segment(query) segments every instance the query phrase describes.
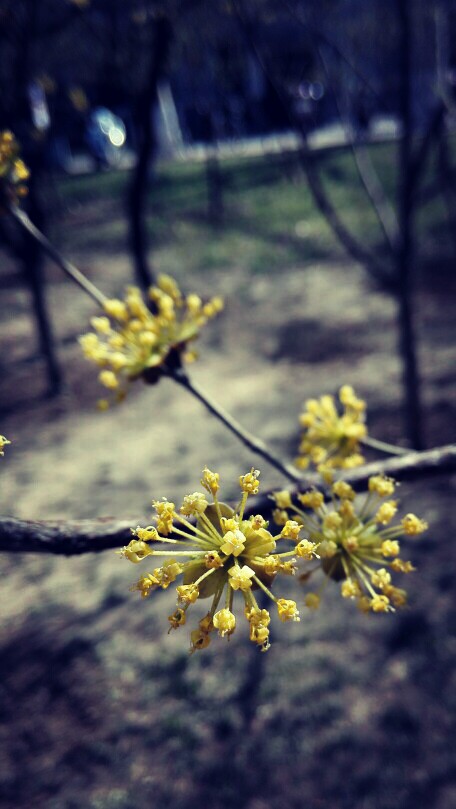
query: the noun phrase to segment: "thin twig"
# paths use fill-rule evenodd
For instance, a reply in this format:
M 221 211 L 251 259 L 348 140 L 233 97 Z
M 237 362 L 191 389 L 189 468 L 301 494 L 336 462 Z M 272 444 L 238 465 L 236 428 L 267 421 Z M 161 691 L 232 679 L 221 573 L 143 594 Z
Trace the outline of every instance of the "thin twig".
M 27 521 L 9 517 L 0 517 L 0 551 L 18 553 L 48 553 L 71 556 L 117 548 L 126 544 L 131 538 L 130 527 L 137 525 L 137 520 L 117 520 L 113 518 L 103 518 L 81 521 L 47 521 L 43 520 Z M 379 474 L 394 476 L 398 480 L 411 480 L 456 471 L 456 443 L 423 452 L 413 452 L 398 458 L 393 458 L 363 466 L 355 470 L 347 471 L 342 478 L 350 483 L 358 490 L 363 490 L 370 475 Z M 261 512 L 265 515 L 272 510 L 273 505 L 267 492 L 252 499 L 248 514 Z M 307 474 L 298 487 L 300 491 L 313 486 L 321 486 L 321 478 L 315 474 Z
M 238 438 L 247 447 L 260 456 L 287 478 L 294 483 L 301 481 L 301 475 L 296 471 L 278 459 L 268 448 L 265 443 L 258 439 L 241 426 L 235 419 L 216 402 L 212 399 L 181 370 L 178 370 L 169 372 L 168 376 L 191 393 L 196 398 Z
M 365 445 L 378 450 L 386 453 L 390 455 L 402 455 L 409 454 L 410 450 L 405 448 L 382 441 L 374 438 L 370 436 L 365 436 L 360 442 Z
M 61 255 L 59 251 L 55 248 L 42 232 L 36 227 L 25 212 L 17 207 L 10 207 L 9 212 L 14 219 L 41 247 L 48 256 L 75 282 L 99 304 L 102 306 L 107 299 L 105 295 L 75 266 Z

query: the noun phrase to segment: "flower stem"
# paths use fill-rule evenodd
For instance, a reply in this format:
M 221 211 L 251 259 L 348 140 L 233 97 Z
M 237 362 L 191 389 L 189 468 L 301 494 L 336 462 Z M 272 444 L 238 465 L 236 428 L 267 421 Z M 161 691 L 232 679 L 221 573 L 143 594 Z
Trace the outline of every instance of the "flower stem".
M 380 451 L 390 455 L 401 455 L 408 454 L 411 450 L 395 445 L 367 436 L 361 439 L 361 443 L 372 448 Z
M 53 246 L 45 236 L 33 223 L 25 212 L 17 207 L 9 207 L 9 213 L 27 232 L 65 273 L 102 307 L 107 298 L 79 269 L 61 255 L 59 251 Z
M 213 400 L 180 369 L 172 370 L 167 375 L 183 387 L 196 398 L 217 418 L 247 447 L 255 453 L 259 455 L 280 472 L 285 477 L 294 482 L 300 482 L 301 478 L 299 474 L 276 457 L 263 442 L 252 435 L 246 430 L 226 411 L 216 402 Z

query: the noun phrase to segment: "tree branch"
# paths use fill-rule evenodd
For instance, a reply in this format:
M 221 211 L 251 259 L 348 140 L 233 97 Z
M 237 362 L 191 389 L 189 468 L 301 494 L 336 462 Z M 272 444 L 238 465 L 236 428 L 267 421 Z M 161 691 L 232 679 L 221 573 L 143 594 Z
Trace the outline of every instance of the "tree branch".
M 20 520 L 13 517 L 0 517 L 0 551 L 18 553 L 49 553 L 68 556 L 119 548 L 127 543 L 131 537 L 130 528 L 135 526 L 136 520 L 117 520 L 113 518 L 100 518 L 92 520 L 47 521 L 43 520 L 31 521 Z M 413 480 L 456 470 L 456 444 L 441 447 L 425 452 L 416 452 L 363 466 L 345 473 L 341 477 L 359 490 L 364 488 L 370 476 L 376 474 L 392 475 L 398 480 Z M 252 499 L 248 514 L 261 512 L 265 515 L 272 510 L 273 505 L 267 493 Z M 308 474 L 301 482 L 297 490 L 301 491 L 314 486 L 321 486 L 321 478 L 315 474 Z
M 392 279 L 384 262 L 378 259 L 373 252 L 364 248 L 342 221 L 324 189 L 322 181 L 315 168 L 315 162 L 307 146 L 307 138 L 301 122 L 292 109 L 281 88 L 271 75 L 259 50 L 249 24 L 245 19 L 237 0 L 233 0 L 233 5 L 239 22 L 247 41 L 261 68 L 273 87 L 281 104 L 293 127 L 300 135 L 302 139 L 302 147 L 299 151 L 300 160 L 311 192 L 318 209 L 340 242 L 352 258 L 367 267 L 370 273 L 384 285 L 391 283 Z

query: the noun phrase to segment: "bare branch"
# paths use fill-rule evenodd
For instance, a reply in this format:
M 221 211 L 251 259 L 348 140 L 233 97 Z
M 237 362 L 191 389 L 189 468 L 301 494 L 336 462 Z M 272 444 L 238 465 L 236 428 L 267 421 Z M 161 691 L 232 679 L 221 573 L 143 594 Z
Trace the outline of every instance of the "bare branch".
M 395 211 L 386 194 L 365 146 L 356 141 L 344 124 L 344 117 L 340 101 L 340 95 L 334 87 L 328 62 L 323 49 L 323 44 L 328 44 L 319 33 L 317 41 L 317 52 L 329 86 L 333 95 L 341 124 L 343 125 L 348 135 L 348 140 L 360 181 L 370 201 L 390 251 L 394 254 L 398 243 L 399 235 L 399 226 Z M 315 25 L 311 25 L 308 20 L 303 18 L 303 10 L 299 14 L 287 4 L 291 12 L 303 26 L 309 30 L 315 30 Z
M 299 152 L 301 163 L 311 192 L 317 207 L 340 242 L 352 258 L 367 267 L 371 274 L 383 284 L 392 282 L 391 275 L 383 261 L 379 260 L 373 252 L 364 248 L 342 221 L 325 191 L 322 181 L 315 167 L 315 162 L 307 147 L 306 134 L 298 117 L 292 109 L 281 88 L 271 75 L 259 50 L 249 25 L 244 18 L 238 0 L 233 0 L 233 7 L 249 45 L 256 57 L 260 66 L 274 89 L 292 125 L 302 138 L 302 147 Z
M 65 258 L 60 253 L 34 224 L 23 210 L 17 207 L 12 207 L 7 210 L 11 216 L 59 267 L 79 286 L 102 307 L 107 297 L 74 265 Z
M 137 524 L 137 520 L 116 520 L 112 518 L 103 518 L 81 521 L 43 521 L 25 521 L 10 517 L 0 517 L 0 551 L 18 553 L 49 553 L 68 556 L 119 548 L 127 543 L 131 537 L 130 528 Z M 358 490 L 363 490 L 370 475 L 381 474 L 394 476 L 398 480 L 412 480 L 436 474 L 442 474 L 456 470 L 456 443 L 423 452 L 416 452 L 363 466 L 344 474 L 343 479 L 349 482 Z M 268 492 L 260 496 L 253 498 L 248 513 L 270 512 L 273 507 Z M 297 488 L 301 491 L 314 486 L 321 486 L 321 479 L 315 474 L 308 474 Z
M 268 463 L 275 468 L 283 475 L 293 482 L 300 482 L 301 476 L 297 470 L 285 464 L 271 452 L 264 442 L 257 438 L 240 425 L 235 419 L 214 400 L 212 399 L 198 386 L 180 369 L 169 373 L 169 377 L 175 381 L 187 390 L 206 407 L 208 411 L 221 421 L 245 446 L 264 459 Z
M 137 524 L 133 521 L 117 520 L 110 518 L 100 518 L 93 520 L 24 521 L 11 517 L 0 517 L 0 550 L 19 553 L 29 552 L 34 553 L 48 553 L 71 556 L 91 552 L 98 552 L 108 549 L 119 548 L 129 542 L 131 538 L 130 528 Z

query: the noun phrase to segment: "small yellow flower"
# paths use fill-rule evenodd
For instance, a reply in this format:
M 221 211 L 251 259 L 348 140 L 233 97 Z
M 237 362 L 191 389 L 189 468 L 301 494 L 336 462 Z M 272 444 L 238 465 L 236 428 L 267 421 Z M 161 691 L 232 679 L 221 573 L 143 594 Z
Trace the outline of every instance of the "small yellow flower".
M 237 557 L 241 554 L 245 547 L 246 537 L 241 531 L 238 530 L 234 531 L 228 531 L 223 538 L 223 543 L 220 547 L 221 551 L 228 556 L 231 554 L 236 557 Z
M 239 478 L 239 482 L 241 489 L 244 493 L 251 494 L 257 494 L 259 490 L 259 481 L 258 479 L 260 474 L 259 470 L 256 470 L 252 467 L 251 471 L 244 475 Z
M 342 582 L 341 589 L 341 594 L 343 598 L 352 599 L 357 598 L 361 595 L 361 591 L 358 582 L 354 581 L 350 579 L 346 579 L 346 580 Z
M 176 588 L 178 595 L 179 600 L 187 604 L 191 604 L 195 603 L 199 596 L 199 590 L 197 584 L 190 584 L 188 585 L 181 585 Z
M 27 195 L 27 187 L 24 182 L 29 178 L 29 170 L 21 158 L 19 158 L 19 146 L 13 134 L 9 131 L 0 132 L 0 208 L 4 203 L 11 205 L 17 205 L 21 197 Z
M 138 590 L 145 599 L 157 588 L 165 589 L 178 578 L 182 577 L 176 589 L 178 600 L 177 609 L 168 619 L 171 629 L 183 625 L 187 619 L 187 612 L 198 601 L 212 596 L 212 604 L 205 617 L 191 633 L 191 652 L 206 648 L 210 642 L 210 633 L 217 629 L 221 636 L 230 636 L 237 627 L 235 615 L 232 607 L 234 599 L 242 598 L 246 617 L 249 623 L 250 639 L 264 652 L 269 648 L 269 612 L 258 605 L 255 594 L 262 591 L 275 603 L 282 621 L 300 620 L 295 601 L 277 598 L 270 589 L 277 575 L 294 575 L 296 568 L 296 557 L 309 558 L 316 554 L 317 543 L 303 539 L 295 549 L 301 520 L 289 521 L 286 531 L 273 536 L 268 529 L 270 525 L 260 513 L 245 518 L 244 513 L 248 497 L 258 490 L 258 471 L 253 470 L 240 477 L 242 496 L 236 510 L 218 501 L 219 475 L 205 468 L 201 484 L 212 494 L 213 502 L 209 504 L 204 495 L 198 492 L 186 496 L 180 510 L 176 512 L 174 504 L 165 499 L 152 501 L 156 512 L 157 527 L 132 528 L 133 539 L 120 553 L 132 562 L 138 563 L 150 556 L 164 558 L 163 564 L 139 579 L 132 589 Z M 281 548 L 288 543 L 290 548 L 276 553 L 278 540 Z M 225 606 L 219 609 L 221 599 Z
M 210 470 L 206 467 L 203 471 L 203 476 L 201 480 L 203 486 L 211 495 L 216 495 L 220 487 L 219 483 L 220 477 L 219 473 L 215 473 Z
M 305 402 L 305 409 L 300 418 L 300 423 L 304 430 L 299 448 L 299 456 L 296 462 L 300 468 L 306 468 L 310 462 L 316 465 L 326 479 L 331 480 L 333 469 L 344 468 L 351 468 L 363 462 L 363 458 L 359 451 L 359 443 L 367 434 L 365 423 L 365 404 L 363 400 L 358 399 L 350 386 L 343 386 L 339 392 L 339 401 L 342 411 L 340 415 L 333 396 L 324 395 L 319 399 L 310 399 Z
M 298 540 L 301 527 L 295 520 L 287 520 L 282 530 L 281 535 L 283 538 L 290 539 L 294 541 Z
M 11 442 L 5 437 L 0 435 L 0 456 L 4 456 L 4 448 L 5 446 L 10 444 Z
M 397 501 L 387 501 L 381 504 L 374 518 L 376 522 L 386 526 L 393 519 L 397 512 Z
M 173 528 L 174 511 L 175 507 L 174 503 L 166 500 L 160 501 L 153 501 L 153 505 L 156 511 L 157 527 L 157 531 L 161 534 L 168 536 L 171 532 Z
M 236 619 L 234 614 L 228 609 L 222 609 L 214 614 L 213 621 L 214 627 L 218 630 L 221 637 L 232 634 L 234 632 L 236 624 Z
M 424 532 L 428 529 L 428 523 L 425 521 L 420 519 L 413 514 L 409 513 L 402 519 L 401 524 L 403 528 L 405 534 L 409 536 L 415 536 L 420 534 Z
M 183 503 L 179 511 L 186 516 L 195 516 L 204 513 L 208 505 L 208 502 L 202 493 L 195 492 L 193 494 L 185 496 Z
M 395 489 L 395 482 L 393 479 L 382 476 L 373 476 L 369 478 L 368 487 L 370 492 L 375 493 L 379 496 L 383 498 L 389 496 L 393 494 Z
M 412 514 L 408 514 L 397 524 L 392 523 L 398 508 L 397 501 L 380 502 L 393 493 L 395 488 L 394 480 L 380 476 L 372 476 L 368 482 L 368 493 L 358 501 L 344 482 L 339 481 L 332 486 L 331 503 L 326 503 L 322 494 L 316 499 L 314 491 L 297 497 L 301 506 L 319 506 L 310 514 L 292 501 L 287 511 L 303 528 L 308 538 L 297 544 L 294 552 L 298 558 L 318 559 L 318 567 L 327 578 L 341 583 L 341 593 L 344 598 L 356 599 L 359 609 L 364 612 L 385 612 L 404 605 L 406 601 L 406 593 L 392 584 L 392 572 L 409 573 L 414 569 L 410 562 L 399 559 L 400 547 L 398 540 L 401 536 L 412 536 L 427 529 L 427 523 Z M 305 603 L 312 607 L 318 594 L 310 593 Z M 315 573 L 315 567 L 301 577 L 303 581 Z
M 202 327 L 222 309 L 220 299 L 210 307 L 195 306 L 195 296 L 189 295 L 186 299 L 179 291 L 176 282 L 168 276 L 160 276 L 157 285 L 149 290 L 149 296 L 155 307 L 154 311 L 150 310 L 138 287 L 128 287 L 124 299 L 107 299 L 103 305 L 105 316 L 93 318 L 91 324 L 95 331 L 81 336 L 79 341 L 86 358 L 103 368 L 100 382 L 113 390 L 119 387 L 125 395 L 126 384 L 140 377 L 151 383 L 156 381 L 162 373 L 166 372 L 166 364 L 170 356 L 174 354 L 185 360 L 188 344 L 196 339 Z M 116 384 L 108 374 L 114 374 L 117 380 Z
M 389 600 L 387 596 L 383 595 L 374 595 L 370 602 L 370 607 L 373 612 L 385 612 L 391 609 Z
M 384 557 L 392 556 L 393 557 L 398 556 L 400 551 L 400 547 L 398 542 L 394 540 L 383 540 L 381 547 L 381 552 Z
M 277 599 L 277 605 L 278 613 L 280 620 L 284 622 L 292 620 L 295 621 L 300 621 L 299 613 L 296 602 L 292 600 L 282 599 Z
M 255 574 L 253 569 L 244 564 L 242 568 L 237 565 L 228 570 L 229 578 L 229 584 L 233 590 L 241 590 L 245 592 L 251 588 L 252 584 L 252 579 Z
M 296 546 L 295 551 L 297 556 L 304 559 L 311 560 L 316 555 L 317 548 L 317 544 L 306 539 L 299 542 Z
M 134 563 L 138 563 L 144 559 L 145 557 L 153 554 L 153 552 L 147 544 L 146 542 L 139 540 L 133 540 L 120 551 L 121 555 L 126 557 L 130 561 Z
M 351 485 L 343 481 L 338 481 L 332 485 L 332 489 L 333 493 L 342 500 L 354 500 L 356 495 L 354 490 Z
M 208 569 L 215 569 L 219 568 L 223 566 L 223 561 L 218 552 L 213 550 L 205 554 L 204 559 L 205 564 Z
M 315 490 L 311 490 L 311 491 L 298 495 L 298 499 L 303 506 L 310 508 L 316 511 L 323 505 L 324 501 L 324 495 L 319 491 Z
M 283 510 L 289 508 L 292 504 L 290 492 L 284 491 L 275 492 L 272 496 L 275 502 L 278 509 Z

